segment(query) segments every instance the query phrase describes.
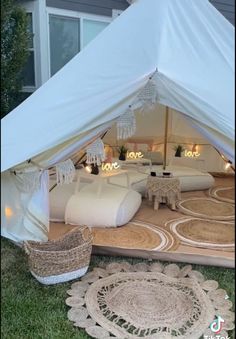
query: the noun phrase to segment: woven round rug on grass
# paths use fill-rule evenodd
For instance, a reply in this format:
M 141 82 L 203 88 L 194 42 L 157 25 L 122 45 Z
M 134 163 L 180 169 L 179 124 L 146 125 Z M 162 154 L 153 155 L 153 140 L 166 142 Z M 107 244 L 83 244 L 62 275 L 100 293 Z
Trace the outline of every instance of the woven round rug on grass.
M 155 339 L 198 339 L 205 335 L 214 335 L 210 328 L 217 320 L 219 316 L 223 319 L 220 335 L 226 338 L 228 330 L 234 329 L 234 320 L 235 314 L 231 310 L 232 304 L 225 290 L 218 288 L 218 282 L 214 280 L 206 280 L 201 273 L 192 269 L 191 265 L 187 265 L 180 269 L 176 264 L 163 265 L 159 263 L 148 264 L 142 263 L 132 265 L 126 262 L 108 264 L 105 268 L 97 267 L 83 277 L 79 281 L 72 284 L 71 289 L 66 292 L 71 296 L 66 299 L 66 304 L 72 308 L 68 312 L 68 319 L 73 322 L 76 327 L 84 328 L 92 338 L 105 339 L 109 338 L 130 339 L 138 338 Z
M 235 226 L 233 221 L 224 221 L 210 220 L 199 218 L 187 217 L 171 220 L 165 223 L 165 226 L 169 228 L 179 239 L 183 244 L 195 247 L 217 249 L 215 250 L 234 251 L 235 249 Z
M 195 197 L 197 198 L 188 198 L 177 202 L 177 207 L 179 211 L 185 214 L 197 217 L 210 219 L 217 220 L 235 220 L 235 210 L 234 205 L 224 202 L 209 198 Z
M 235 204 L 235 189 L 232 185 L 232 187 L 227 187 L 215 186 L 217 187 L 210 188 L 208 192 L 209 196 L 210 196 L 220 201 L 229 202 L 227 203 Z
M 179 245 L 179 241 L 167 230 L 162 227 L 152 225 L 152 224 L 140 221 L 132 221 L 127 224 L 123 226 L 115 228 L 92 228 L 93 241 L 93 245 L 100 246 L 107 246 L 123 248 L 134 249 L 146 249 L 151 250 L 166 251 L 175 250 Z

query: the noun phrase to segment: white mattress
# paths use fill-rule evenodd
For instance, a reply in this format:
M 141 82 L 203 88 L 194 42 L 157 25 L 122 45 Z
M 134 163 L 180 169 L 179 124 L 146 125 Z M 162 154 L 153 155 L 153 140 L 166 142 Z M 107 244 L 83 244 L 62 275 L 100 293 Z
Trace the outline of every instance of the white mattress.
M 141 173 L 136 170 L 131 169 L 133 170 L 128 170 L 128 172 L 130 187 L 131 188 L 136 191 L 143 195 L 145 195 L 145 191 L 147 178 L 149 174 L 143 173 Z M 112 177 L 109 179 L 109 183 L 112 184 L 118 185 L 123 187 L 127 187 L 127 175 L 125 174 L 121 175 Z
M 113 225 L 121 225 L 127 222 L 131 215 L 133 216 L 139 207 L 141 202 L 141 198 L 139 194 L 145 195 L 147 178 L 150 171 L 149 167 L 143 166 L 141 170 L 147 173 L 141 173 L 132 169 L 129 173 L 130 182 L 132 190 L 127 189 L 127 181 L 126 174 L 115 176 L 110 178 L 110 182 L 114 192 L 115 187 L 119 189 L 118 185 L 126 189 L 127 191 L 119 205 L 119 212 L 117 212 L 115 221 L 113 221 Z M 214 179 L 210 174 L 201 172 L 195 169 L 182 166 L 167 166 L 166 171 L 172 172 L 173 176 L 178 177 L 180 180 L 181 191 L 206 190 L 214 185 Z M 51 191 L 49 195 L 50 205 L 50 221 L 65 221 L 65 214 L 66 206 L 68 201 L 74 193 L 75 185 L 77 183 L 75 183 L 58 186 Z M 110 194 L 107 192 L 105 197 L 104 204 L 106 205 L 107 199 L 114 200 L 114 206 L 118 207 L 118 203 L 115 199 L 114 195 Z M 152 170 L 160 173 L 164 172 L 162 166 L 152 166 Z M 91 208 L 96 200 L 90 193 L 90 202 L 88 198 L 88 204 Z M 80 183 L 81 190 L 91 184 L 86 183 Z M 99 221 L 99 226 L 103 221 L 103 226 L 107 224 L 105 217 Z M 51 186 L 55 182 L 51 181 Z M 104 214 L 106 216 L 106 208 Z M 81 218 L 80 222 L 82 222 Z
M 124 225 L 130 221 L 141 205 L 141 195 L 136 191 L 108 184 L 104 184 L 100 195 L 97 194 L 97 187 L 96 183 L 83 187 L 77 194 L 73 194 L 69 199 L 65 211 L 65 221 L 67 224 L 78 225 L 86 225 L 90 227 L 114 227 Z
M 64 222 L 65 218 L 65 211 L 66 205 L 70 197 L 74 194 L 75 188 L 75 182 L 74 182 L 70 184 L 65 184 L 56 186 L 49 194 L 50 215 L 50 220 L 53 221 L 60 222 Z M 50 186 L 48 187 L 52 187 L 56 182 L 57 181 L 51 180 L 50 181 Z M 86 185 L 85 183 L 81 183 L 81 188 L 85 186 Z
M 202 190 L 208 189 L 213 186 L 215 182 L 213 176 L 208 173 L 202 172 L 196 169 L 182 166 L 167 166 L 165 171 L 168 171 L 172 173 L 174 177 L 178 177 L 180 181 L 181 192 L 187 191 Z M 137 172 L 139 171 L 130 170 L 129 173 L 131 188 L 137 191 L 143 195 L 145 194 L 147 177 L 150 172 L 150 168 L 144 165 L 141 169 L 143 173 Z M 126 174 L 111 178 L 110 183 L 117 184 L 121 186 L 126 187 L 127 183 Z M 163 167 L 160 165 L 152 166 L 152 171 L 159 173 L 163 173 Z
M 187 191 L 201 190 L 205 190 L 208 189 L 214 185 L 215 181 L 213 176 L 208 173 L 202 172 L 196 169 L 188 167 L 180 166 L 166 166 L 166 167 L 165 171 L 170 172 L 172 173 L 174 177 L 178 177 L 180 181 L 180 185 L 181 189 L 182 192 Z M 162 174 L 163 171 L 163 167 L 161 166 L 152 166 L 152 170 Z
M 98 199 L 96 195 L 97 188 L 96 184 L 80 183 L 80 189 L 77 199 L 73 198 L 74 202 L 70 203 L 67 212 L 67 221 L 68 223 L 92 226 L 119 226 L 128 222 L 134 216 L 141 204 L 141 195 L 136 191 L 112 185 L 103 185 L 101 195 Z M 65 215 L 67 203 L 74 194 L 76 182 L 72 182 L 74 183 L 57 186 L 49 193 L 50 211 L 50 221 L 65 222 Z M 50 181 L 50 188 L 56 182 L 54 181 Z M 108 213 L 108 204 L 110 212 Z

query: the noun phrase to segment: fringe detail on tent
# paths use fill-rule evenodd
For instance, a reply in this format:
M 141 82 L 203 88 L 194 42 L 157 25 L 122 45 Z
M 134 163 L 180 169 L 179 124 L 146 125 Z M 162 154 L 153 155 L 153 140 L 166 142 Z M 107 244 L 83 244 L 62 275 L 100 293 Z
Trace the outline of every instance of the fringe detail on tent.
M 86 148 L 87 157 L 87 161 L 85 161 L 89 164 L 96 164 L 99 166 L 105 159 L 105 153 L 103 141 L 99 138 L 98 138 Z
M 136 119 L 133 111 L 130 107 L 123 115 L 118 118 L 117 123 L 117 139 L 126 139 L 134 135 L 134 134 L 136 130 Z
M 72 182 L 74 178 L 75 174 L 75 168 L 73 163 L 71 159 L 66 160 L 66 161 L 56 164 L 56 172 L 57 184 L 61 185 L 64 184 L 68 184 Z
M 13 171 L 14 175 L 13 174 L 14 181 L 17 187 L 20 192 L 29 193 L 31 193 L 38 190 L 40 187 L 40 179 L 42 172 L 37 170 L 38 171 L 28 172 L 17 172 Z

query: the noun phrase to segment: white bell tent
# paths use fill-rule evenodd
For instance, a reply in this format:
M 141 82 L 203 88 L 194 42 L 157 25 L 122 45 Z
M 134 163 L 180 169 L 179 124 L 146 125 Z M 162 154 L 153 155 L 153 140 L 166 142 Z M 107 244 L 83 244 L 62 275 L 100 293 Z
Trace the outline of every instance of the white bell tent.
M 60 163 L 70 158 L 73 154 L 103 133 L 123 115 L 149 103 L 154 105 L 159 103 L 181 112 L 197 130 L 201 132 L 225 157 L 234 163 L 234 27 L 206 0 L 137 0 L 113 22 L 94 40 L 48 81 L 20 105 L 2 119 L 1 125 L 2 133 L 1 151 L 2 157 L 2 235 L 16 241 L 21 241 L 25 239 L 46 240 L 49 225 L 48 206 L 47 168 L 57 165 L 58 172 L 66 170 L 69 178 L 73 171 L 71 162 Z

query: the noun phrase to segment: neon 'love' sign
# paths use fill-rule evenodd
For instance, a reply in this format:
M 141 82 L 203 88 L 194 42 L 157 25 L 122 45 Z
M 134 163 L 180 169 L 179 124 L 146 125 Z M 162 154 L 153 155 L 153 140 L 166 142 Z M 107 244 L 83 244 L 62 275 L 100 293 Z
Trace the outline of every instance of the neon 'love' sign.
M 194 151 L 189 151 L 185 150 L 185 154 L 184 152 L 185 157 L 196 157 L 201 156 L 199 155 L 201 154 L 196 151 L 192 152 Z
M 105 171 L 109 171 L 116 170 L 120 168 L 120 165 L 116 162 L 112 163 L 102 163 L 102 170 Z
M 130 159 L 138 159 L 143 157 L 143 154 L 140 152 L 127 152 L 127 158 Z

